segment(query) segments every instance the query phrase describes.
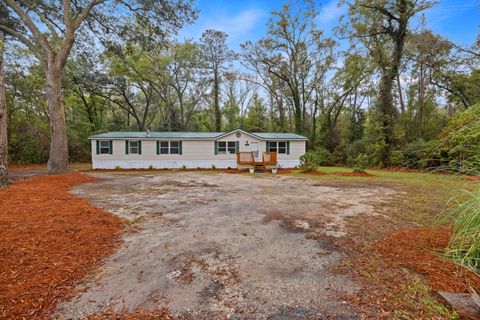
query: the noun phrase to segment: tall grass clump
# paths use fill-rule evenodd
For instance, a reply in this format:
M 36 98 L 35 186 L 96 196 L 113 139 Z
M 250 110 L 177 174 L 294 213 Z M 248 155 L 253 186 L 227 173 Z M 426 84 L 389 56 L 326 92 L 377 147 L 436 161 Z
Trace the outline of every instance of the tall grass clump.
M 453 233 L 447 251 L 447 257 L 448 257 L 457 263 L 461 264 L 479 273 L 480 273 L 480 189 L 470 194 L 470 199 L 460 205 L 453 213 L 454 220 Z

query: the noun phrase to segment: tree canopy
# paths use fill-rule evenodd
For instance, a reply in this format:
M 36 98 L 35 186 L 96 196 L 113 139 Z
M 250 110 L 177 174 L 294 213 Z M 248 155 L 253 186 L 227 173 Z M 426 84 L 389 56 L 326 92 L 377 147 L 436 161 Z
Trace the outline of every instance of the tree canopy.
M 49 160 L 51 172 L 63 172 L 68 161 L 88 161 L 90 150 L 87 137 L 92 134 L 111 130 L 204 131 L 224 131 L 239 128 L 255 131 L 296 132 L 309 137 L 308 150 L 319 153 L 311 159 L 320 158 L 331 164 L 351 164 L 360 158 L 373 166 L 408 166 L 419 167 L 440 166 L 465 167 L 467 161 L 474 163 L 479 151 L 475 149 L 459 152 L 476 141 L 480 95 L 479 45 L 461 46 L 434 33 L 421 18 L 436 3 L 426 0 L 338 1 L 348 12 L 338 23 L 335 34 L 327 38 L 320 18 L 321 6 L 315 1 L 290 0 L 272 12 L 264 35 L 258 41 L 245 41 L 237 51 L 228 46 L 228 34 L 221 30 L 205 29 L 199 39 L 180 40 L 177 34 L 183 26 L 194 21 L 198 13 L 190 0 L 134 1 L 90 0 L 48 1 L 4 0 L 0 28 L 5 34 L 4 74 L 10 162 L 43 162 Z

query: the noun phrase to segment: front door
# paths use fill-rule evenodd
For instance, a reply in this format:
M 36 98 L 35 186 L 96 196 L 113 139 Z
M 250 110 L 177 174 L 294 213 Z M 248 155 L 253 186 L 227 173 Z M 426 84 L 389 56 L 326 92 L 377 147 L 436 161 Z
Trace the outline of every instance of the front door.
M 251 152 L 254 152 L 256 160 L 257 159 L 259 158 L 259 143 L 257 142 L 250 142 L 250 146 Z

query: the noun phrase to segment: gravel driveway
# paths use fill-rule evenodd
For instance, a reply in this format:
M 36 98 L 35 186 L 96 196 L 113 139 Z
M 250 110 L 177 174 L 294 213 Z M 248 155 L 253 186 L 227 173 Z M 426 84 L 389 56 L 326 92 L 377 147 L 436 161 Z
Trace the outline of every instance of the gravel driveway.
M 219 317 L 259 319 L 313 319 L 337 317 L 343 319 L 356 319 L 355 310 L 340 297 L 345 293 L 353 293 L 360 288 L 344 275 L 329 271 L 342 260 L 342 253 L 332 245 L 331 237 L 348 237 L 346 218 L 358 215 L 379 215 L 378 208 L 397 194 L 395 190 L 376 186 L 342 185 L 327 184 L 315 180 L 278 175 L 242 175 L 218 173 L 181 172 L 177 173 L 109 173 L 94 173 L 101 180 L 75 188 L 73 193 L 112 213 L 126 218 L 132 230 L 124 235 L 124 241 L 116 253 L 78 287 L 80 293 L 59 308 L 58 317 L 76 319 L 91 314 L 111 310 L 118 312 L 169 307 L 174 313 L 197 319 L 209 319 Z

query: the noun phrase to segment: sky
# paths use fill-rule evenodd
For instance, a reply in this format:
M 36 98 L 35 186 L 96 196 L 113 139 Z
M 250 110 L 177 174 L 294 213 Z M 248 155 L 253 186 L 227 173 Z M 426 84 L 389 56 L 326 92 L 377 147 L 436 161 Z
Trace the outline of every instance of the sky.
M 263 37 L 266 33 L 266 24 L 273 9 L 279 9 L 287 0 L 264 0 L 260 1 L 250 0 L 196 0 L 195 5 L 200 11 L 197 21 L 192 25 L 185 27 L 180 34 L 181 39 L 189 38 L 197 40 L 206 29 L 214 29 L 224 31 L 229 35 L 228 44 L 233 50 L 238 50 L 240 45 L 248 40 L 255 41 Z M 480 22 L 480 0 L 440 0 L 438 4 L 425 12 L 426 27 L 456 43 L 466 46 L 473 44 L 479 32 Z M 321 3 L 321 14 L 319 18 L 319 27 L 324 30 L 327 36 L 332 35 L 332 30 L 338 23 L 339 17 L 345 13 L 345 9 L 337 7 L 337 0 L 326 0 Z

